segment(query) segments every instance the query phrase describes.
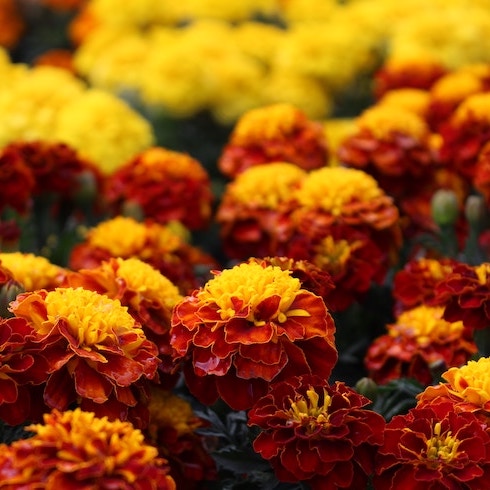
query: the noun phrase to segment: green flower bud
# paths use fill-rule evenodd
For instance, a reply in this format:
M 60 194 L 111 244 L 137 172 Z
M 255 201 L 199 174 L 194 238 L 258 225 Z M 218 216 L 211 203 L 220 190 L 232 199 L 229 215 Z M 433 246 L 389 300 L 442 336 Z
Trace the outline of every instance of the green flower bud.
M 435 192 L 432 198 L 431 203 L 432 217 L 437 225 L 442 226 L 450 225 L 455 223 L 459 214 L 459 206 L 457 197 L 454 191 L 445 189 L 440 189 Z

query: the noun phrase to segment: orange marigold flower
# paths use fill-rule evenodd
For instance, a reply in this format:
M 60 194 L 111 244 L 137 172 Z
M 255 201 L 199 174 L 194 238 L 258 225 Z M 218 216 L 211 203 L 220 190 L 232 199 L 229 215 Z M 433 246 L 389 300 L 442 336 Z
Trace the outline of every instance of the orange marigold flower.
M 449 122 L 440 128 L 440 132 L 443 141 L 439 153 L 441 161 L 456 171 L 471 183 L 474 178 L 477 159 L 480 151 L 490 138 L 490 93 L 486 92 L 468 96 L 457 108 Z
M 172 310 L 175 305 L 183 299 L 177 287 L 157 270 L 149 264 L 137 258 L 124 259 L 120 258 L 112 258 L 92 269 L 82 269 L 77 272 L 68 272 L 63 285 L 75 288 L 80 287 L 94 291 L 120 301 L 123 306 L 127 307 L 129 312 L 142 327 L 146 337 L 157 345 L 162 363 L 159 367 L 165 373 L 164 378 L 160 377 L 160 385 L 165 381 L 166 385 L 173 386 L 177 380 L 175 376 L 170 374 L 174 367 L 171 358 L 172 350 L 170 344 L 170 330 Z
M 66 271 L 63 267 L 53 264 L 47 258 L 32 253 L 14 252 L 0 253 L 0 264 L 9 270 L 13 278 L 20 283 L 25 291 L 34 291 L 38 289 L 54 289 L 59 286 L 62 282 Z
M 414 408 L 408 414 L 395 416 L 386 426 L 384 442 L 377 452 L 373 486 L 378 490 L 437 490 L 441 489 L 484 490 L 488 487 L 488 479 L 490 475 L 490 437 L 477 419 L 471 413 L 459 414 L 452 412 L 450 405 L 438 407 Z
M 20 7 L 15 0 L 0 0 L 0 25 L 2 25 L 2 29 L 0 31 L 0 45 L 7 49 L 12 49 L 17 46 L 20 39 L 26 28 Z
M 327 378 L 338 358 L 334 340 L 335 324 L 322 298 L 302 288 L 300 280 L 291 276 L 290 272 L 279 267 L 251 262 L 239 264 L 230 269 L 219 272 L 201 288 L 174 307 L 171 331 L 171 343 L 175 350 L 174 359 L 183 363 L 184 373 L 188 388 L 202 403 L 211 404 L 220 398 L 235 410 L 246 410 L 261 396 L 265 394 L 270 383 L 284 379 L 293 374 L 309 374 L 320 371 Z
M 266 165 L 258 165 L 245 170 L 226 186 L 215 218 L 220 226 L 220 234 L 225 254 L 232 259 L 244 260 L 252 256 L 260 257 L 270 255 L 282 255 L 292 232 L 292 224 L 289 218 L 290 213 L 294 209 L 293 192 L 300 184 L 306 175 L 305 171 L 292 163 L 282 162 L 272 162 Z
M 48 362 L 48 377 L 44 390 L 44 400 L 49 407 L 65 411 L 74 402 L 83 409 L 89 409 L 99 414 L 122 418 L 128 417 L 130 409 L 134 409 L 135 417 L 139 417 L 137 391 L 149 380 L 156 376 L 159 361 L 157 346 L 146 338 L 141 327 L 119 302 L 99 293 L 81 288 L 58 288 L 52 291 L 41 290 L 20 294 L 11 304 L 11 310 L 17 318 L 25 319 L 36 333 L 38 349 L 33 355 L 36 363 L 38 358 Z
M 329 385 L 322 376 L 294 376 L 286 380 L 272 385 L 268 394 L 257 401 L 248 413 L 249 425 L 257 426 L 262 430 L 252 444 L 254 448 L 262 457 L 270 462 L 278 479 L 287 482 L 305 482 L 311 490 L 358 489 L 366 487 L 368 477 L 373 471 L 374 456 L 377 448 L 382 443 L 385 421 L 379 414 L 364 408 L 371 401 L 340 382 Z
M 176 490 L 175 482 L 169 474 L 168 461 L 158 457 L 157 449 L 145 443 L 143 434 L 129 423 L 118 420 L 110 421 L 105 417 L 99 418 L 93 413 L 78 409 L 62 412 L 55 410 L 49 414 L 45 414 L 43 424 L 29 425 L 26 429 L 34 433 L 31 437 L 13 442 L 11 446 L 2 445 L 0 461 L 0 478 L 4 489 L 26 488 L 67 489 L 109 488 L 142 490 L 157 488 L 161 490 Z M 4 450 L 9 457 L 3 457 Z
M 462 321 L 465 326 L 478 330 L 480 330 L 488 327 L 490 319 L 490 299 L 489 295 L 490 275 L 490 263 L 485 262 L 475 267 L 465 263 L 458 263 L 448 275 L 436 285 L 435 292 L 435 302 L 445 305 L 444 318 L 448 321 Z
M 186 294 L 198 287 L 204 282 L 200 275 L 207 277 L 208 271 L 218 266 L 214 258 L 188 243 L 182 233 L 176 228 L 171 225 L 164 225 L 147 220 L 141 223 L 130 217 L 119 216 L 102 222 L 87 231 L 85 240 L 72 248 L 69 259 L 69 267 L 74 270 L 95 268 L 112 257 L 129 258 L 137 258 L 151 265 L 178 287 L 181 294 Z
M 468 412 L 473 413 L 487 425 L 490 421 L 490 357 L 481 357 L 477 360 L 469 360 L 466 364 L 459 367 L 452 367 L 442 374 L 442 379 L 446 382 L 442 382 L 435 386 L 429 386 L 421 393 L 417 397 L 417 406 L 425 407 L 427 405 L 436 406 L 442 403 L 450 402 L 452 406 L 452 410 L 457 413 Z
M 108 177 L 104 193 L 108 203 L 112 207 L 115 214 L 119 214 L 127 202 L 136 203 L 140 206 L 145 217 L 154 219 L 156 222 L 164 224 L 173 221 L 179 221 L 191 230 L 202 229 L 209 225 L 211 216 L 211 206 L 213 197 L 209 175 L 199 161 L 184 153 L 173 151 L 160 147 L 153 147 L 137 155 L 126 164 L 119 168 Z
M 37 56 L 33 62 L 33 66 L 52 66 L 66 70 L 76 76 L 77 72 L 73 62 L 74 55 L 72 50 L 59 48 L 54 48 L 48 50 Z
M 337 311 L 342 311 L 348 308 L 353 302 L 361 300 L 372 286 L 373 282 L 380 283 L 384 280 L 388 267 L 388 263 L 385 252 L 371 239 L 369 235 L 353 227 L 342 225 L 338 226 L 334 225 L 328 229 L 328 233 L 321 237 L 313 237 L 297 234 L 289 241 L 286 254 L 297 260 L 307 260 L 329 275 L 335 287 L 323 297 L 330 310 Z
M 277 103 L 249 110 L 238 119 L 228 142 L 225 146 L 218 160 L 218 168 L 226 177 L 233 178 L 249 167 L 270 162 L 280 161 L 289 162 L 307 170 L 315 169 L 326 165 L 329 159 L 328 143 L 321 123 L 310 120 L 303 111 L 288 103 Z
M 395 309 L 395 313 L 398 314 L 402 311 L 408 309 L 424 304 L 430 304 L 434 301 L 435 295 L 435 288 L 437 284 L 451 273 L 458 262 L 449 258 L 434 259 L 430 258 L 420 258 L 407 261 L 403 268 L 395 273 L 393 280 L 393 288 L 392 293 L 396 302 Z
M 217 476 L 216 464 L 205 447 L 203 438 L 195 431 L 209 424 L 204 420 L 198 417 L 194 412 L 189 402 L 180 396 L 159 387 L 152 387 L 149 406 L 150 416 L 149 424 L 145 432 L 150 443 L 158 449 L 160 455 L 168 461 L 170 468 L 170 473 L 176 482 L 178 488 L 198 490 L 202 487 L 204 481 L 215 480 Z
M 471 331 L 464 326 L 462 322 L 449 322 L 443 319 L 443 307 L 421 305 L 404 311 L 396 318 L 395 322 L 387 326 L 388 333 L 379 337 L 369 346 L 365 358 L 365 364 L 371 378 L 380 384 L 384 384 L 391 380 L 403 377 L 410 377 L 416 379 L 422 384 L 427 385 L 433 383 L 433 375 L 432 370 L 436 365 L 437 369 L 463 365 L 477 352 L 477 348 L 473 340 Z

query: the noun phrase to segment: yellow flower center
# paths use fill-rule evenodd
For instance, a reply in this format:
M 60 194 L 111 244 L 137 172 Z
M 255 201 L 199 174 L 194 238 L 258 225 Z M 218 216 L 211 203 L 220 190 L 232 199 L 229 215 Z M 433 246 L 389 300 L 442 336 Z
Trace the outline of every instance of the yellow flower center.
M 287 413 L 289 425 L 299 425 L 303 426 L 308 434 L 313 433 L 318 427 L 327 428 L 329 423 L 329 417 L 328 410 L 331 404 L 331 399 L 324 387 L 323 390 L 323 401 L 320 405 L 320 397 L 316 391 L 310 386 L 307 392 L 307 397 L 297 396 L 293 402 L 290 398 L 291 406 Z
M 439 101 L 446 101 L 450 102 L 455 101 L 461 101 L 471 94 L 479 93 L 482 89 L 482 84 L 475 75 L 465 72 L 454 72 L 446 75 L 436 82 L 431 89 L 430 93 L 434 100 Z
M 94 460 L 94 464 L 104 464 L 105 475 L 116 474 L 122 474 L 130 482 L 134 482 L 138 477 L 127 464 L 136 461 L 141 464 L 151 463 L 159 454 L 156 448 L 145 444 L 143 434 L 129 423 L 115 419 L 110 421 L 107 417 L 96 418 L 93 412 L 84 412 L 78 408 L 73 411 L 57 412 L 45 415 L 45 424 L 30 425 L 27 429 L 36 433 L 37 445 L 52 444 L 57 448 L 56 457 L 63 461 L 90 464 L 90 460 Z
M 59 288 L 46 294 L 45 302 L 47 313 L 47 320 L 38 325 L 38 332 L 47 333 L 54 324 L 61 319 L 65 321 L 70 332 L 78 341 L 79 345 L 88 348 L 102 344 L 119 344 L 118 334 L 131 331 L 139 335 L 142 342 L 144 338 L 143 331 L 135 325 L 135 321 L 124 306 L 118 300 L 114 300 L 95 292 L 81 288 Z
M 390 140 L 394 132 L 411 136 L 417 140 L 423 140 L 429 133 L 428 127 L 422 118 L 412 111 L 398 106 L 384 104 L 365 110 L 358 118 L 357 123 L 360 128 L 366 128 L 373 134 L 375 138 L 382 140 Z
M 203 289 L 198 293 L 199 300 L 205 303 L 215 303 L 222 320 L 226 321 L 234 317 L 237 312 L 235 310 L 236 300 L 242 303 L 241 309 L 249 308 L 248 320 L 258 326 L 263 326 L 266 322 L 255 318 L 257 306 L 263 301 L 273 296 L 280 296 L 279 308 L 273 318 L 282 324 L 291 316 L 309 316 L 308 311 L 296 309 L 290 310 L 291 305 L 301 290 L 301 284 L 299 279 L 291 277 L 291 272 L 275 266 L 262 267 L 261 265 L 252 263 L 244 263 L 223 271 L 214 278 L 207 282 Z
M 180 436 L 194 432 L 196 428 L 201 427 L 201 422 L 196 416 L 190 404 L 182 398 L 170 392 L 161 390 L 153 390 L 149 406 L 150 414 L 150 424 L 156 428 L 171 427 L 175 429 Z
M 309 209 L 316 209 L 320 208 L 331 213 L 336 217 L 342 214 L 344 206 L 353 202 L 367 202 L 383 195 L 383 191 L 379 187 L 375 179 L 361 170 L 343 167 L 324 167 L 319 169 L 312 171 L 305 177 L 300 188 L 296 191 L 295 196 L 302 207 Z
M 0 253 L 0 263 L 12 273 L 13 278 L 23 286 L 26 291 L 34 291 L 38 289 L 49 288 L 55 284 L 57 276 L 62 272 L 62 268 L 53 264 L 47 259 L 41 256 L 37 256 L 31 253 L 12 252 L 10 253 Z
M 143 295 L 147 300 L 164 305 L 170 309 L 183 298 L 179 292 L 178 288 L 168 279 L 150 265 L 136 258 L 122 259 L 117 259 L 119 266 L 117 272 L 118 277 L 123 279 L 129 289 Z
M 232 144 L 237 145 L 245 145 L 256 142 L 278 138 L 282 138 L 291 132 L 301 115 L 300 111 L 293 105 L 286 103 L 279 103 L 272 105 L 258 108 L 250 110 L 243 115 L 236 124 L 231 140 Z
M 484 263 L 480 265 L 475 267 L 475 271 L 477 275 L 479 282 L 481 285 L 485 285 L 488 283 L 488 279 L 490 272 L 490 263 Z
M 331 236 L 327 236 L 317 247 L 313 262 L 321 268 L 328 271 L 333 275 L 342 271 L 351 256 L 352 252 L 361 246 L 361 242 L 354 242 L 350 243 L 346 240 L 336 240 Z
M 140 161 L 135 170 L 136 175 L 151 176 L 156 181 L 160 181 L 167 176 L 178 179 L 184 177 L 195 179 L 206 179 L 207 175 L 200 163 L 186 154 L 159 147 L 153 147 L 143 152 L 140 156 Z
M 271 209 L 276 209 L 280 203 L 284 202 L 292 198 L 292 189 L 305 177 L 306 172 L 296 165 L 284 162 L 275 162 L 267 164 L 250 167 L 242 173 L 238 175 L 234 182 L 229 185 L 228 192 L 233 199 L 250 207 L 257 207 Z
M 430 277 L 431 277 L 437 280 L 444 278 L 447 273 L 451 272 L 452 268 L 450 265 L 442 264 L 439 260 L 433 259 L 421 258 L 418 262 L 421 267 L 427 269 L 429 273 Z
M 462 321 L 452 322 L 448 322 L 442 318 L 444 310 L 444 307 L 433 307 L 422 305 L 401 313 L 394 324 L 389 326 L 389 334 L 397 338 L 400 334 L 414 337 L 419 345 L 427 345 L 435 341 L 443 341 L 454 337 L 460 335 L 464 328 Z
M 431 461 L 438 462 L 442 461 L 446 463 L 451 461 L 458 455 L 458 448 L 461 442 L 453 436 L 451 430 L 441 434 L 441 423 L 437 422 L 433 428 L 433 435 L 430 439 L 426 441 L 426 458 Z
M 445 372 L 442 376 L 449 384 L 449 392 L 465 401 L 477 406 L 482 406 L 490 400 L 490 357 L 482 357 L 475 361 L 470 361 L 465 365 L 458 368 L 454 367 Z
M 490 123 L 490 94 L 486 93 L 479 93 L 467 97 L 456 110 L 454 117 L 455 122 L 459 124 L 463 124 L 470 120 L 475 120 L 485 123 Z
M 127 257 L 135 254 L 140 251 L 143 247 L 147 238 L 147 230 L 144 224 L 140 223 L 133 219 L 128 217 L 118 216 L 116 218 L 102 222 L 88 232 L 88 241 L 92 246 L 106 250 L 114 257 Z

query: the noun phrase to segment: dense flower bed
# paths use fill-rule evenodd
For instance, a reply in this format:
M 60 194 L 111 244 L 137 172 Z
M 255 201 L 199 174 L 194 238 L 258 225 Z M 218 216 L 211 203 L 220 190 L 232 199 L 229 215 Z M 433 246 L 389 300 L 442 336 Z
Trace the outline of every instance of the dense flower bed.
M 352 490 L 486 489 L 490 472 L 490 213 L 490 60 L 484 34 L 490 25 L 489 2 L 416 2 L 403 17 L 398 2 L 292 0 L 116 2 L 109 0 L 0 1 L 0 17 L 8 28 L 0 33 L 0 402 L 0 488 L 22 488 Z

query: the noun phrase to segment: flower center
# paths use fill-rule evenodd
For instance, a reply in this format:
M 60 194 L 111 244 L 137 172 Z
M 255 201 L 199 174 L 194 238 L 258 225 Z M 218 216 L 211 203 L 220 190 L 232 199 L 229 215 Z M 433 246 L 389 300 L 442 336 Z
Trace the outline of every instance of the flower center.
M 436 462 L 442 461 L 445 462 L 450 462 L 458 455 L 458 448 L 461 442 L 453 436 L 451 430 L 441 434 L 442 430 L 440 421 L 434 425 L 433 431 L 433 435 L 430 439 L 426 441 L 426 456 L 428 460 Z
M 361 246 L 361 242 L 354 242 L 350 243 L 346 240 L 341 240 L 335 241 L 332 236 L 328 236 L 321 242 L 317 248 L 317 253 L 314 258 L 314 263 L 323 269 L 334 275 L 343 271 L 346 264 L 351 256 L 352 252 Z
M 135 321 L 124 306 L 117 300 L 113 300 L 104 295 L 81 288 L 59 288 L 48 293 L 45 299 L 48 321 L 41 325 L 42 330 L 46 330 L 61 319 L 65 320 L 70 333 L 78 340 L 79 345 L 87 347 L 103 344 L 119 344 L 118 335 L 129 330 L 144 339 L 141 329 L 135 326 Z
M 303 181 L 302 184 L 295 194 L 301 206 L 310 209 L 316 209 L 320 208 L 337 216 L 341 215 L 345 205 L 354 202 L 366 202 L 383 195 L 383 191 L 379 188 L 375 179 L 361 170 L 344 167 L 324 167 L 317 170 L 311 171 Z
M 459 336 L 465 327 L 461 321 L 453 322 L 449 322 L 443 319 L 444 307 L 433 307 L 422 305 L 401 313 L 396 322 L 389 327 L 389 334 L 396 337 L 402 334 L 407 335 L 415 338 L 420 345 L 427 345 L 434 341 L 442 341 L 451 337 Z
M 488 281 L 488 277 L 490 272 L 490 264 L 488 263 L 484 263 L 474 268 L 477 275 L 480 284 L 482 285 L 486 285 Z
M 451 272 L 452 268 L 451 266 L 442 264 L 441 262 L 435 259 L 427 259 L 423 258 L 419 260 L 419 264 L 422 268 L 426 268 L 429 272 L 430 277 L 437 279 L 443 279 L 447 273 Z
M 310 386 L 306 393 L 306 397 L 298 395 L 294 401 L 290 398 L 291 406 L 287 413 L 289 418 L 288 425 L 300 425 L 305 428 L 306 432 L 310 434 L 314 432 L 319 428 L 327 428 L 329 424 L 329 417 L 328 410 L 331 404 L 331 399 L 324 387 L 323 392 L 323 403 L 320 403 L 320 397 L 316 391 Z
M 228 320 L 236 315 L 236 310 L 243 311 L 248 308 L 247 320 L 252 322 L 257 326 L 263 326 L 266 322 L 255 317 L 257 306 L 265 300 L 273 296 L 278 296 L 280 300 L 276 313 L 271 317 L 282 324 L 291 316 L 310 316 L 305 310 L 289 310 L 289 308 L 302 288 L 299 279 L 291 277 L 291 271 L 283 270 L 276 266 L 263 267 L 259 264 L 249 263 L 242 263 L 230 269 L 225 269 L 214 278 L 207 282 L 203 289 L 198 294 L 199 300 L 208 303 L 215 303 L 218 307 L 218 312 L 222 320 Z
M 476 120 L 485 123 L 490 123 L 490 94 L 484 93 L 479 93 L 467 97 L 463 103 L 458 108 L 455 113 L 454 118 L 457 123 L 462 124 L 466 123 L 469 120 Z
M 300 167 L 289 163 L 281 162 L 275 162 L 249 168 L 237 177 L 234 183 L 229 186 L 229 193 L 235 200 L 244 204 L 248 207 L 253 206 L 270 209 L 276 209 L 281 202 L 291 199 L 292 193 L 292 189 L 303 179 L 306 174 Z
M 232 136 L 232 144 L 245 146 L 260 141 L 281 138 L 290 133 L 292 129 L 296 126 L 300 115 L 299 111 L 292 105 L 285 103 L 281 103 L 261 108 L 253 109 L 246 113 L 238 122 Z

